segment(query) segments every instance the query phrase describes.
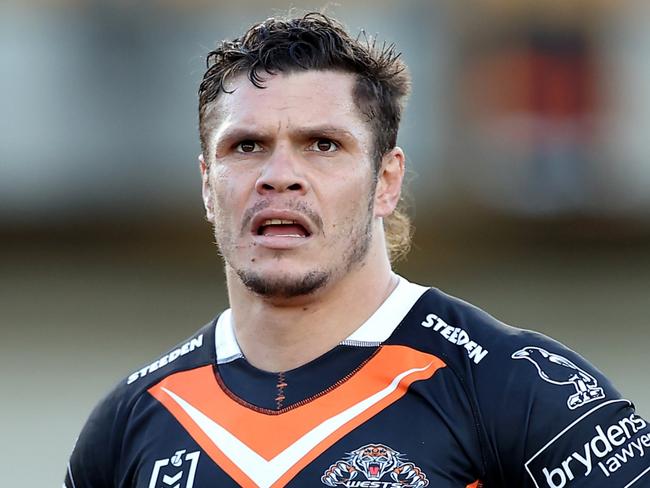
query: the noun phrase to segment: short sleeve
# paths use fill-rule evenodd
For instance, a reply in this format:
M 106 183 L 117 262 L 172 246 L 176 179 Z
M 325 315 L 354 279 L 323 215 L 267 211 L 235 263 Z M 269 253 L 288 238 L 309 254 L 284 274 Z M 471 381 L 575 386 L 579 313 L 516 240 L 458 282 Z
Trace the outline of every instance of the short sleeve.
M 119 458 L 119 449 L 121 434 L 124 428 L 120 424 L 118 412 L 118 404 L 115 393 L 112 393 L 98 404 L 94 409 L 85 424 L 76 442 L 67 467 L 64 484 L 64 488 L 115 488 L 115 473 L 117 469 L 116 463 Z
M 629 401 L 622 399 L 613 399 L 598 403 L 565 427 L 537 449 L 524 464 L 527 473 L 535 486 L 552 488 L 569 487 L 611 488 L 616 487 L 650 487 L 650 431 L 646 421 L 635 413 L 633 405 Z M 541 441 L 530 439 L 536 447 Z
M 513 345 L 512 350 L 502 349 L 499 368 L 499 378 L 492 382 L 492 393 L 483 388 L 481 401 L 485 407 L 485 423 L 496 459 L 495 464 L 499 472 L 496 476 L 507 486 L 533 488 L 650 488 L 650 429 L 647 422 L 635 412 L 633 403 L 623 398 L 604 375 L 582 357 L 559 343 L 538 334 L 526 332 Z

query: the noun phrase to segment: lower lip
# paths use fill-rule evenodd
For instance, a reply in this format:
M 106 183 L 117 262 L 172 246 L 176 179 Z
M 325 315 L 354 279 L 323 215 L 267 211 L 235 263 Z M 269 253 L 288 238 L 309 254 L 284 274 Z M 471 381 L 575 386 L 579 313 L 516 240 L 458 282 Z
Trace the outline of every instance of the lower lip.
M 253 243 L 258 246 L 276 250 L 287 250 L 294 249 L 306 244 L 311 240 L 311 236 L 303 237 L 284 236 L 276 235 L 271 236 L 269 235 L 253 235 Z

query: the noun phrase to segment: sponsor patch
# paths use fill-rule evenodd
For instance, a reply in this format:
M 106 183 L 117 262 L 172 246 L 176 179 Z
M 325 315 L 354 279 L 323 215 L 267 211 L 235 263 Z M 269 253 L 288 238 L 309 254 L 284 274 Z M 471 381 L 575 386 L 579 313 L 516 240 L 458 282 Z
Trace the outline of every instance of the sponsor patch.
M 193 351 L 198 348 L 202 347 L 203 343 L 203 334 L 201 334 L 194 338 L 155 361 L 149 365 L 128 376 L 127 384 L 131 384 L 141 378 L 163 367 L 181 357 Z
M 591 375 L 565 357 L 550 352 L 542 348 L 534 346 L 527 346 L 511 354 L 513 359 L 526 359 L 535 366 L 539 375 L 544 381 L 557 385 L 572 385 L 576 391 L 567 398 L 567 405 L 569 409 L 574 410 L 596 400 L 605 398 L 603 388 L 599 387 L 596 379 Z
M 633 413 L 611 420 L 595 423 L 589 428 L 578 433 L 573 431 L 578 424 L 585 421 L 603 407 L 615 403 L 624 402 L 629 404 L 628 400 L 611 400 L 595 407 L 566 428 L 526 462 L 526 469 L 538 488 L 569 488 L 574 485 L 583 486 L 619 486 L 632 487 L 647 471 L 647 460 L 646 455 L 650 455 L 650 432 L 646 421 Z
M 331 465 L 321 477 L 322 483 L 330 487 L 342 486 L 350 488 L 399 488 L 411 487 L 420 488 L 428 486 L 429 482 L 424 472 L 414 464 L 407 461 L 402 454 L 383 444 L 367 444 L 347 454 L 347 456 Z
M 148 488 L 192 488 L 193 486 L 200 452 L 196 451 L 191 453 L 186 453 L 186 450 L 180 450 L 175 452 L 173 456 L 155 461 Z
M 449 342 L 465 349 L 468 356 L 475 364 L 479 364 L 482 359 L 488 354 L 488 350 L 484 348 L 476 342 L 472 340 L 469 335 L 464 329 L 450 325 L 441 318 L 431 312 L 426 316 L 424 321 L 420 322 L 422 327 L 429 328 L 438 333 Z

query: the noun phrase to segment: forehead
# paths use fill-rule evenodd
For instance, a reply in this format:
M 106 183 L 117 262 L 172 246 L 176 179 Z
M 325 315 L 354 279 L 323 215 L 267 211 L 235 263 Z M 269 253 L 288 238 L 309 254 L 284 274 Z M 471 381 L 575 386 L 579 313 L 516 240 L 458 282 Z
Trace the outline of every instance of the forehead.
M 225 88 L 232 93 L 221 93 L 206 111 L 205 120 L 206 127 L 217 137 L 219 133 L 228 128 L 237 127 L 257 128 L 268 130 L 272 127 L 277 130 L 318 126 L 336 127 L 351 133 L 363 143 L 369 142 L 369 129 L 362 117 L 354 101 L 355 78 L 353 74 L 333 71 L 317 71 L 311 70 L 283 74 L 269 75 L 264 78 L 263 89 L 254 86 L 245 75 L 236 76 Z

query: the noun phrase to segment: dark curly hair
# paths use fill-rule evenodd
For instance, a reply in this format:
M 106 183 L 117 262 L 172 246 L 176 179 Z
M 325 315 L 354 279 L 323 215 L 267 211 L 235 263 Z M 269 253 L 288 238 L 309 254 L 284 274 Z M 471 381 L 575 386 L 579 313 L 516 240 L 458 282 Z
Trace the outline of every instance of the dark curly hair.
M 410 90 L 410 75 L 393 44 L 377 44 L 375 40 L 370 40 L 364 33 L 356 38 L 351 37 L 339 22 L 321 13 L 312 12 L 297 18 L 281 19 L 271 18 L 251 27 L 240 37 L 230 41 L 224 41 L 207 55 L 207 68 L 199 88 L 199 127 L 202 151 L 207 151 L 207 138 L 210 128 L 206 121 L 206 115 L 211 105 L 221 93 L 228 93 L 226 85 L 229 79 L 245 73 L 252 84 L 260 89 L 264 88 L 264 74 L 289 73 L 304 70 L 331 70 L 354 74 L 356 78 L 353 96 L 357 108 L 369 125 L 373 134 L 373 153 L 375 176 L 381 165 L 382 157 L 396 145 L 398 129 L 405 102 Z M 384 220 L 388 250 L 393 261 L 406 254 L 410 246 L 411 230 L 410 220 L 402 208 L 403 201 L 395 212 Z

